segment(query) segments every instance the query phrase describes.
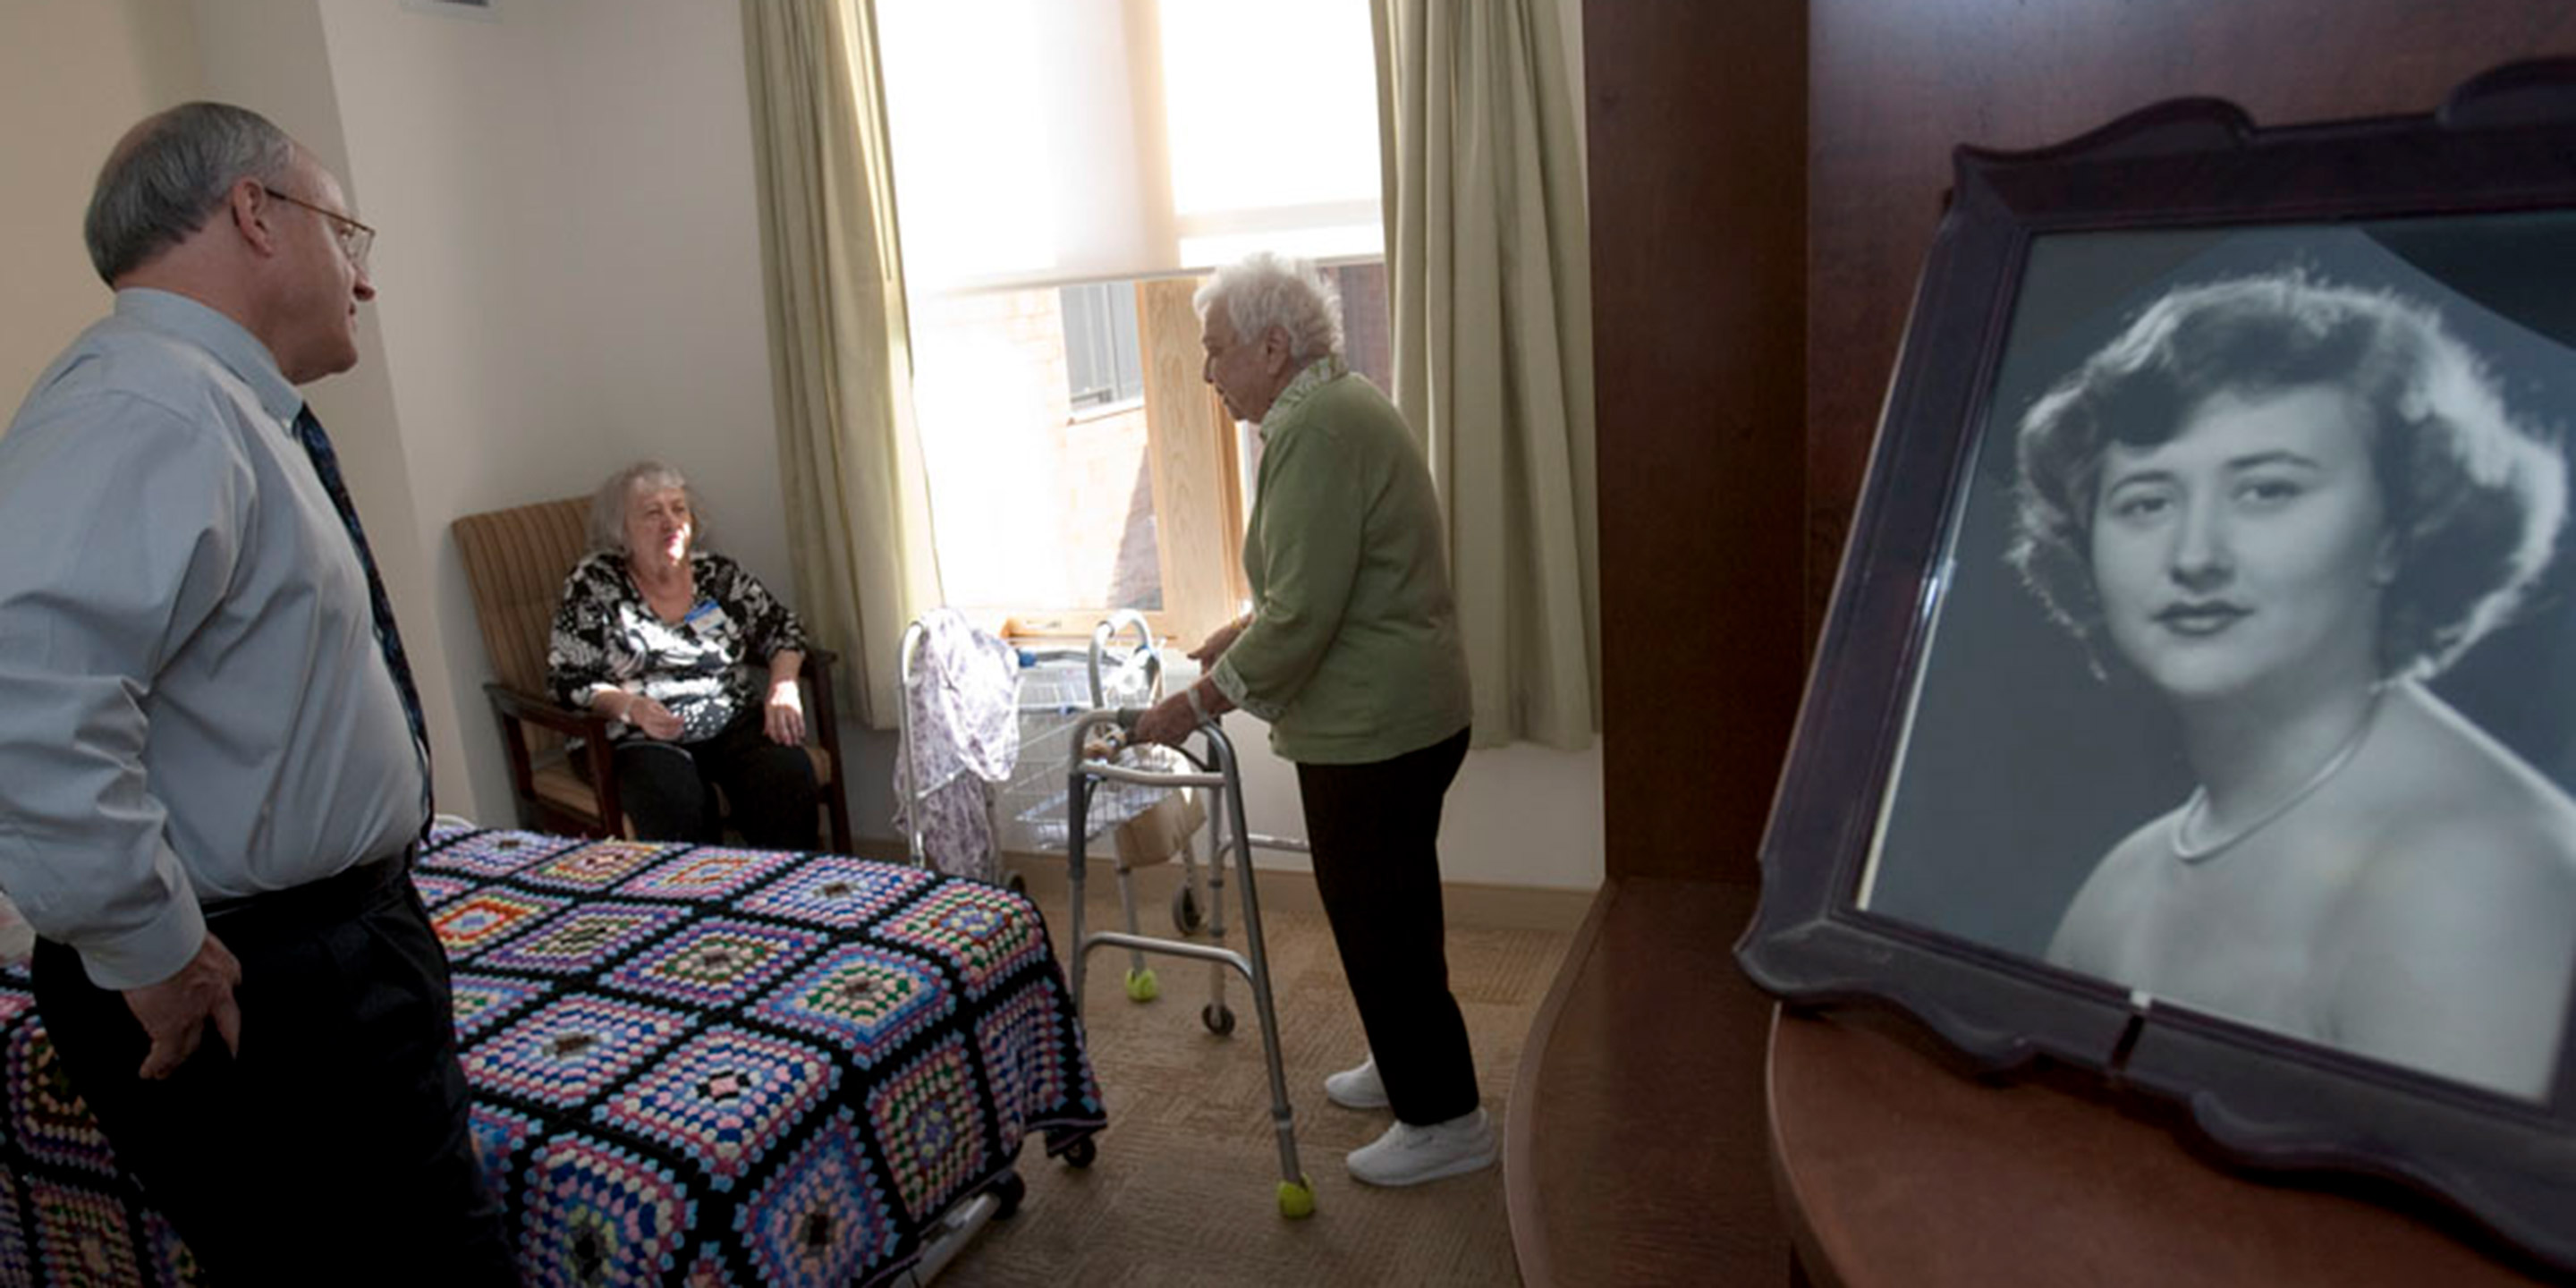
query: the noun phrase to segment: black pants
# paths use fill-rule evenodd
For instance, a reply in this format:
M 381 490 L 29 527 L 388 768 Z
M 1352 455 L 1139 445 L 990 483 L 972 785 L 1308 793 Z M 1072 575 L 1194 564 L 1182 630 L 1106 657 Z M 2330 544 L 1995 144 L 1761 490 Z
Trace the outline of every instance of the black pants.
M 638 839 L 715 843 L 721 840 L 724 819 L 715 804 L 718 786 L 731 806 L 731 820 L 751 847 L 769 849 L 812 850 L 818 843 L 817 790 L 812 761 L 803 748 L 778 745 L 766 736 L 764 712 L 755 706 L 714 736 L 694 744 L 628 739 L 614 747 L 620 804 L 633 822 Z
M 1474 1112 L 1481 1099 L 1462 1015 L 1449 988 L 1437 841 L 1444 796 L 1464 760 L 1469 734 L 1463 730 L 1445 741 L 1383 761 L 1351 765 L 1298 764 L 1297 773 L 1317 887 L 1375 1060 L 1397 1120 L 1427 1126 Z
M 257 905 L 209 919 L 209 930 L 242 964 L 240 1054 L 231 1054 L 210 1024 L 196 1053 L 168 1079 L 148 1083 L 136 1077 L 149 1043 L 120 993 L 93 985 L 71 947 L 40 940 L 33 963 L 38 1009 L 72 1083 L 93 1110 L 124 1169 L 175 1227 L 216 1285 L 388 1284 L 504 1285 L 518 1282 L 500 1206 L 483 1184 L 467 1128 L 467 1087 L 458 1061 L 446 959 L 407 874 L 324 905 Z

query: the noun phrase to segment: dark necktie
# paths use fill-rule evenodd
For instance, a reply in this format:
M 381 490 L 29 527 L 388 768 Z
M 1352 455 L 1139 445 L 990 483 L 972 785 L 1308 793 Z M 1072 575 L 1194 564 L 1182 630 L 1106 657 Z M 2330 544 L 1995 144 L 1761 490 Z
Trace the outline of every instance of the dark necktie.
M 300 411 L 294 424 L 295 435 L 310 458 L 317 475 L 338 512 L 366 576 L 375 634 L 384 660 L 400 696 L 422 774 L 422 801 L 425 815 L 431 811 L 430 767 L 424 715 L 393 611 L 357 513 L 344 482 L 333 447 L 308 405 Z

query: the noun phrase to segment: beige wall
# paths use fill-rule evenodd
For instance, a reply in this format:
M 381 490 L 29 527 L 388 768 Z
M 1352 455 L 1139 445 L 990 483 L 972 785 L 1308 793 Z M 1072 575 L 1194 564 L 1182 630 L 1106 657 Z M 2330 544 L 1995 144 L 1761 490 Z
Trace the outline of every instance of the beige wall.
M 448 524 L 460 514 L 588 491 L 610 470 L 638 456 L 662 456 L 686 470 L 705 496 L 724 545 L 773 586 L 791 585 L 779 496 L 740 32 L 734 6 L 697 0 L 503 0 L 496 21 L 462 19 L 371 0 L 323 0 L 329 59 L 356 189 L 381 233 L 376 254 L 380 320 L 430 605 L 453 676 L 449 717 L 463 733 L 467 774 L 442 774 L 443 798 L 489 822 L 511 815 L 496 731 L 479 687 L 489 670 Z
M 729 0 L 497 0 L 495 21 L 450 17 L 386 0 L 5 0 L 0 14 L 0 158 L 23 196 L 1 217 L 0 266 L 12 306 L 0 320 L 0 377 L 11 405 L 40 366 L 107 303 L 78 252 L 78 212 L 107 145 L 142 112 L 204 93 L 266 111 L 343 174 L 358 212 L 382 231 L 371 263 L 381 296 L 363 315 L 361 368 L 313 387 L 315 407 L 333 427 L 406 631 L 431 717 L 442 808 L 503 824 L 512 816 L 497 740 L 479 685 L 489 672 L 447 525 L 458 515 L 587 490 L 610 469 L 639 455 L 665 456 L 693 474 L 732 552 L 773 586 L 791 586 L 781 508 L 738 7 Z M 1601 876 L 1601 757 L 1514 748 L 1473 754 L 1448 802 L 1447 873 L 1456 880 L 1587 888 Z M 1297 833 L 1293 773 L 1266 754 L 1258 725 L 1236 727 L 1256 829 Z M 890 836 L 890 737 L 851 729 L 853 818 L 863 834 Z
M 78 330 L 106 311 L 109 295 L 88 265 L 80 234 L 83 211 L 99 165 L 118 135 L 148 111 L 186 100 L 200 91 L 191 9 L 181 0 L 10 0 L 0 6 L 0 123 L 0 171 L 8 177 L 9 201 L 0 202 L 0 271 L 7 307 L 0 309 L 0 404 L 11 410 L 41 370 Z

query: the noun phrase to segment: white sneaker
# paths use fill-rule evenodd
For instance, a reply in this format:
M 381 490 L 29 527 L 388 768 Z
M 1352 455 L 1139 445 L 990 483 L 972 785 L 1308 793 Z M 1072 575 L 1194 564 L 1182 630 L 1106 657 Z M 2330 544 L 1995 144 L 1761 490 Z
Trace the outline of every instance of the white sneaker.
M 1332 1103 L 1350 1109 L 1364 1110 L 1388 1107 L 1390 1102 L 1372 1057 L 1358 1067 L 1328 1076 L 1324 1081 L 1325 1094 Z
M 1495 1161 L 1495 1140 L 1484 1111 L 1480 1108 L 1463 1116 L 1425 1127 L 1397 1122 L 1377 1142 L 1349 1153 L 1345 1163 L 1352 1177 L 1366 1184 L 1391 1187 L 1408 1186 L 1483 1169 Z

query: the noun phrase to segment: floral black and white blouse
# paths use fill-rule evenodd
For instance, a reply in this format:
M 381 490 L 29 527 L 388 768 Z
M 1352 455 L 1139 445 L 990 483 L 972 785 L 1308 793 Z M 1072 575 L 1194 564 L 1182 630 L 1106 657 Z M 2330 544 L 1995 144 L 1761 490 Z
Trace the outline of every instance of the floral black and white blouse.
M 698 599 L 682 623 L 667 623 L 654 613 L 632 580 L 624 552 L 597 552 L 584 557 L 570 573 L 552 627 L 548 658 L 549 682 L 556 700 L 584 709 L 603 688 L 639 693 L 660 703 L 682 722 L 681 742 L 702 742 L 766 699 L 766 662 L 780 651 L 807 649 L 802 624 L 754 577 L 725 555 L 695 550 L 689 555 Z M 641 732 L 613 722 L 610 736 L 623 740 Z

